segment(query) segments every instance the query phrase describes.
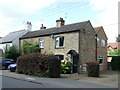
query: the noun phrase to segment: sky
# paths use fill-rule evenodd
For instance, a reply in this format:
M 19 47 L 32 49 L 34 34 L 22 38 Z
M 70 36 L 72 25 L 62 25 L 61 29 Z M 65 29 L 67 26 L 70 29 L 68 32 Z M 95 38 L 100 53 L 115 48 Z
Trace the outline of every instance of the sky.
M 108 42 L 116 42 L 116 38 L 118 35 L 118 4 L 119 0 L 0 0 L 0 37 L 3 37 L 11 32 L 12 32 L 24 29 L 27 21 L 32 22 L 32 31 L 41 29 L 40 28 L 40 25 L 43 24 L 48 28 L 57 26 L 56 25 L 56 20 L 60 18 L 60 17 L 64 18 L 65 22 L 65 24 L 69 24 L 79 22 L 90 20 L 93 26 L 93 27 L 102 26 L 104 26 L 103 27 L 108 38 Z

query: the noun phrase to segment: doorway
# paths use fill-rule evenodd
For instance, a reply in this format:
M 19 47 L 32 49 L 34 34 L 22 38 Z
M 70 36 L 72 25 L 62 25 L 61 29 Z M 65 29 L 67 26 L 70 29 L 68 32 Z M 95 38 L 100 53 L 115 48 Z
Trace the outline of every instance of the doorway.
M 75 50 L 71 50 L 66 54 L 71 54 L 71 58 L 73 66 L 72 67 L 72 73 L 77 73 L 78 71 L 78 65 L 79 55 Z

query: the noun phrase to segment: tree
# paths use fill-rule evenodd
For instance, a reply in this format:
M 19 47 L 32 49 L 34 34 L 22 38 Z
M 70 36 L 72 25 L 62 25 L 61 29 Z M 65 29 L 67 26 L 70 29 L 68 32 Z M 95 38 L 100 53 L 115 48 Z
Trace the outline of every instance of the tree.
M 40 50 L 39 45 L 38 43 L 32 44 L 23 42 L 22 49 L 22 54 L 28 54 L 34 52 L 41 52 L 41 48 Z
M 4 51 L 4 57 L 6 58 L 13 59 L 16 63 L 17 58 L 21 55 L 20 50 L 16 49 L 18 48 L 14 46 L 15 45 L 8 47 L 7 48 L 7 44 Z
M 120 35 L 119 33 L 117 39 L 116 37 L 116 42 L 120 42 Z
M 120 55 L 120 47 L 118 50 L 111 52 L 107 53 L 110 55 Z

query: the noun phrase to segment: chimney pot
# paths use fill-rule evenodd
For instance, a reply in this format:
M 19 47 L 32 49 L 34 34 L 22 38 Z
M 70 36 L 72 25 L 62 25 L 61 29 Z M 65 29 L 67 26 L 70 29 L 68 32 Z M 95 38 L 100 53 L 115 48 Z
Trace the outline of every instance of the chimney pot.
M 42 23 L 40 29 L 46 29 L 46 28 Z
M 27 20 L 26 26 L 26 30 L 31 31 L 32 30 L 32 26 L 31 22 L 28 22 Z
M 64 25 L 65 24 L 65 20 L 64 22 L 63 18 L 60 17 L 60 19 L 56 20 L 56 27 L 58 28 Z
M 31 22 L 28 23 L 31 25 Z

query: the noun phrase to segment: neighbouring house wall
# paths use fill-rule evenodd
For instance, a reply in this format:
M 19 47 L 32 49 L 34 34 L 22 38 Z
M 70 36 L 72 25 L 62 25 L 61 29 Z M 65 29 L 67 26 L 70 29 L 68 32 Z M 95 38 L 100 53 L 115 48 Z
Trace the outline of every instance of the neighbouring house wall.
M 72 33 L 67 33 L 54 35 L 54 37 L 60 36 L 64 36 L 64 48 L 55 48 L 55 37 L 54 39 L 49 36 L 40 37 L 30 38 L 22 40 L 20 40 L 20 44 L 22 44 L 20 45 L 21 47 L 23 42 L 24 40 L 30 43 L 34 43 L 32 44 L 37 43 L 39 43 L 39 39 L 44 39 L 44 48 L 42 49 L 41 50 L 42 53 L 52 52 L 56 55 L 59 54 L 64 55 L 64 59 L 65 61 L 67 57 L 70 61 L 71 60 L 69 55 L 66 54 L 71 50 L 75 50 L 78 54 L 79 49 L 78 51 L 79 47 L 78 49 L 79 44 L 78 46 L 79 37 L 79 33 L 78 32 L 74 32 Z
M 97 32 L 97 36 L 99 39 L 99 43 L 96 44 L 98 44 L 97 48 L 98 46 L 97 51 L 97 56 L 99 60 L 99 56 L 103 56 L 104 57 L 103 64 L 100 64 L 100 70 L 104 70 L 107 69 L 107 36 L 106 38 L 105 34 L 103 30 L 99 30 L 98 34 Z M 105 40 L 105 47 L 102 47 L 102 43 L 101 40 Z M 102 29 L 102 28 L 101 27 L 101 29 Z
M 19 38 L 18 38 L 13 41 L 11 42 L 13 43 L 8 43 L 0 44 L 0 50 L 1 48 L 4 52 L 4 50 L 7 44 L 8 48 L 9 47 L 13 45 L 17 47 L 18 51 L 19 49 Z
M 7 48 L 8 47 L 12 46 L 12 43 L 3 43 L 5 44 L 0 44 L 0 49 L 2 49 L 4 51 L 7 44 Z
M 12 42 L 13 45 L 17 47 L 18 51 L 19 49 L 19 38 L 18 38 L 13 41 Z

